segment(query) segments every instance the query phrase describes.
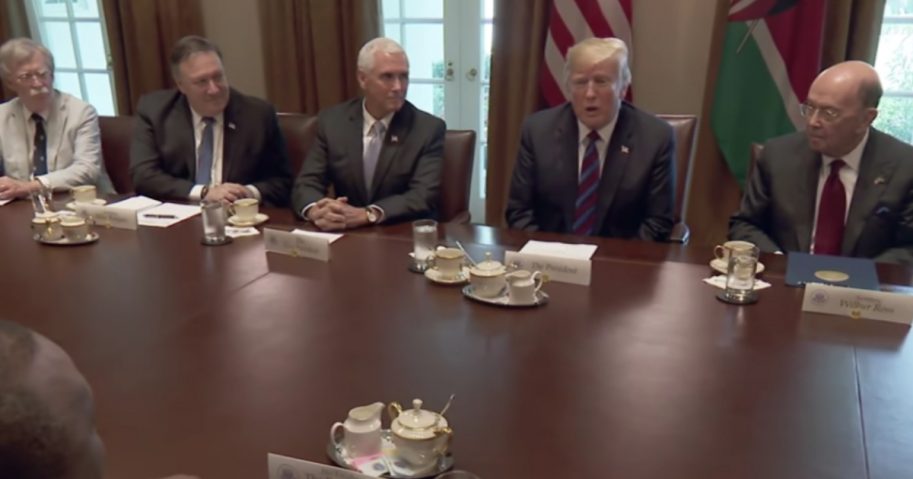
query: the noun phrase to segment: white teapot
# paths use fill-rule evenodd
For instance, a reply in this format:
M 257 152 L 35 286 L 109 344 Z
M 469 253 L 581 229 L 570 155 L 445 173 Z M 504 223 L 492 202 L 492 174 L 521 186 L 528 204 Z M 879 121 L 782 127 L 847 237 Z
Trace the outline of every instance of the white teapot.
M 453 433 L 446 419 L 442 414 L 446 409 L 440 413 L 422 409 L 422 400 L 415 398 L 412 402 L 413 408 L 405 411 L 398 402 L 389 403 L 388 410 L 391 417 L 391 425 L 392 441 L 400 458 L 408 463 L 417 470 L 428 470 L 437 464 L 439 459 L 446 454 L 449 448 Z
M 487 298 L 494 298 L 502 295 L 506 284 L 505 276 L 507 272 L 507 267 L 495 260 L 493 260 L 490 252 L 486 252 L 486 256 L 485 260 L 478 263 L 470 268 L 470 281 L 473 293 L 477 296 Z

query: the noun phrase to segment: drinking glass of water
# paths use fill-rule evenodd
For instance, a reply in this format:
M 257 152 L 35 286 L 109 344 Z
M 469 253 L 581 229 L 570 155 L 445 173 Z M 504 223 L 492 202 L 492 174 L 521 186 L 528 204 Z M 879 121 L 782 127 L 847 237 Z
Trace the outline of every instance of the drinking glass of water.
M 413 221 L 413 238 L 414 242 L 413 253 L 414 258 L 413 265 L 416 270 L 423 272 L 427 267 L 428 260 L 433 256 L 438 243 L 438 224 L 435 220 L 426 219 Z
M 724 301 L 740 304 L 751 303 L 757 301 L 757 294 L 754 290 L 756 272 L 759 256 L 759 248 L 753 245 L 731 249 L 727 269 L 726 285 L 724 293 Z
M 203 236 L 202 243 L 208 245 L 221 245 L 230 242 L 232 239 L 225 234 L 226 224 L 226 211 L 221 201 L 204 201 L 201 204 L 201 213 L 203 225 Z

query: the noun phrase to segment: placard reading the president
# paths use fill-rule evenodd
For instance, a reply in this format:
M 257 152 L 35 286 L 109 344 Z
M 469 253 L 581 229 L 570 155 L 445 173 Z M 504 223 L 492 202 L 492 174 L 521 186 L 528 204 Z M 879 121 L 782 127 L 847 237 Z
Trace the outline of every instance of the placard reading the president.
M 808 283 L 805 287 L 805 291 L 802 310 L 806 311 L 892 322 L 909 325 L 913 322 L 913 296 L 901 294 L 842 287 L 813 283 Z
M 129 209 L 97 205 L 76 203 L 74 208 L 77 214 L 90 220 L 96 227 L 109 227 L 132 230 L 137 230 L 137 215 L 136 211 Z
M 311 236 L 307 236 L 269 228 L 263 230 L 266 249 L 269 252 L 273 252 L 296 257 L 303 257 L 320 260 L 325 262 L 330 260 L 330 255 L 329 240 L 325 238 Z
M 575 259 L 507 251 L 505 251 L 505 265 L 515 265 L 521 269 L 532 271 L 540 271 L 548 276 L 549 280 L 560 282 L 589 286 L 591 281 L 591 260 Z

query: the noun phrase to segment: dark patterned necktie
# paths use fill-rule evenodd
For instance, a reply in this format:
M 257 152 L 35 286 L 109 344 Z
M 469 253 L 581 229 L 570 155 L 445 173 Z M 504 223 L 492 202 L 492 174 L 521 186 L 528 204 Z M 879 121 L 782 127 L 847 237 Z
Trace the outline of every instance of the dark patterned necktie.
M 839 171 L 845 164 L 844 160 L 836 159 L 830 165 L 830 173 L 825 182 L 821 195 L 815 232 L 814 254 L 840 255 L 845 224 L 846 206 L 846 192 L 843 184 L 839 177 Z
M 205 125 L 202 133 L 202 137 L 198 152 L 198 163 L 196 175 L 196 184 L 201 185 L 209 185 L 211 182 L 211 173 L 213 161 L 214 140 L 213 137 L 213 126 L 215 119 L 210 117 L 203 118 Z
M 600 138 L 599 134 L 594 130 L 586 137 L 589 141 L 584 154 L 579 177 L 577 197 L 575 205 L 575 218 L 573 228 L 573 233 L 579 235 L 592 235 L 595 222 L 595 212 L 597 201 L 597 192 L 599 180 L 599 168 L 597 143 Z
M 47 163 L 47 139 L 44 124 L 44 119 L 36 113 L 33 113 L 31 117 L 35 124 L 34 146 L 33 159 L 33 169 L 35 177 L 48 174 Z

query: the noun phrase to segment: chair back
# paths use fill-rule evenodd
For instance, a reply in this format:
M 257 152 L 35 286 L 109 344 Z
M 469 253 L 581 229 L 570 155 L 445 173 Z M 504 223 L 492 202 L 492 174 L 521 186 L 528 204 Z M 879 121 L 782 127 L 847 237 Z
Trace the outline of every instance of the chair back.
M 108 174 L 116 191 L 121 194 L 133 193 L 133 188 L 132 180 L 129 172 L 130 160 L 130 146 L 132 141 L 135 118 L 131 116 L 99 116 L 99 123 L 103 161 Z
M 304 114 L 294 113 L 278 113 L 278 118 L 279 126 L 285 141 L 289 157 L 290 165 L 293 177 L 297 177 L 299 173 L 310 148 L 315 140 L 317 129 L 317 117 Z
M 475 148 L 476 132 L 472 130 L 447 130 L 445 135 L 439 206 L 438 213 L 441 222 L 469 223 L 471 218 L 469 210 L 470 195 Z
M 675 191 L 675 200 L 674 213 L 676 222 L 682 221 L 685 208 L 687 193 L 690 186 L 691 170 L 697 125 L 697 117 L 692 115 L 662 114 L 657 116 L 666 121 L 672 126 L 674 132 L 676 144 L 675 161 L 676 170 Z

